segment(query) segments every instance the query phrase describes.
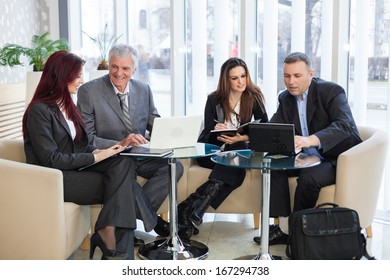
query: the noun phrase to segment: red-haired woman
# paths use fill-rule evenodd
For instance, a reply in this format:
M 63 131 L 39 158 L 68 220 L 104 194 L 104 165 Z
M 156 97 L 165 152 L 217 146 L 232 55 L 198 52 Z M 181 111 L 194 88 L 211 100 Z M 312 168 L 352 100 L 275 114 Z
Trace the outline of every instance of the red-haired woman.
M 123 150 L 123 146 L 115 145 L 107 149 L 99 150 L 88 144 L 88 139 L 81 116 L 72 98 L 77 92 L 79 86 L 83 83 L 82 74 L 82 69 L 84 62 L 81 58 L 67 51 L 58 51 L 50 56 L 45 65 L 40 82 L 23 118 L 24 145 L 27 163 L 34 164 L 61 170 L 63 174 L 64 196 L 65 201 L 82 205 L 99 204 L 104 204 L 95 226 L 96 231 L 91 238 L 91 244 L 90 259 L 97 245 L 103 252 L 102 259 L 134 259 L 134 249 L 133 238 L 136 225 L 136 212 L 144 222 L 146 231 L 152 230 L 156 224 L 157 216 L 144 196 L 142 191 L 135 181 L 134 164 L 133 159 L 126 157 L 111 157 Z M 77 169 L 97 162 L 81 172 Z

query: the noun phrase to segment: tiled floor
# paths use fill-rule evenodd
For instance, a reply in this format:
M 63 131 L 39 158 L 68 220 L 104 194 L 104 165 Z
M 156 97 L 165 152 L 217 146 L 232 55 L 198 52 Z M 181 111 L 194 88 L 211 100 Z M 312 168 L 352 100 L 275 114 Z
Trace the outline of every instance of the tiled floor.
M 259 251 L 259 245 L 253 242 L 253 237 L 259 234 L 259 230 L 253 229 L 253 216 L 242 214 L 206 214 L 204 218 L 204 223 L 199 227 L 200 231 L 199 235 L 193 236 L 193 239 L 206 244 L 209 248 L 209 255 L 206 260 L 230 260 L 249 255 L 256 255 Z M 386 223 L 377 219 L 373 224 L 373 238 L 368 239 L 368 251 L 377 259 L 386 260 L 390 260 L 390 223 Z M 155 232 L 146 233 L 141 230 L 136 230 L 136 236 L 143 238 L 146 242 L 154 240 L 156 236 Z M 270 246 L 271 255 L 285 256 L 285 245 Z M 84 251 L 79 248 L 69 259 L 78 260 L 88 259 L 88 251 Z M 100 250 L 96 249 L 94 259 L 98 259 L 101 257 Z M 139 259 L 137 252 L 138 248 L 135 248 L 135 253 L 136 259 Z M 142 229 L 142 223 L 139 223 L 138 229 Z

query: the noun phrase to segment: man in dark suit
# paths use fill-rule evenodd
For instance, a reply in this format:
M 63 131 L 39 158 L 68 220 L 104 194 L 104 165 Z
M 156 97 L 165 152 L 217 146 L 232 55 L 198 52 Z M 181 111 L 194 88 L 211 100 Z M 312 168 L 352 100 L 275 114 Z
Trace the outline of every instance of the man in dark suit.
M 133 47 L 123 44 L 116 44 L 109 50 L 109 74 L 88 82 L 80 87 L 78 93 L 78 106 L 85 123 L 90 142 L 98 148 L 105 148 L 117 143 L 123 146 L 137 145 L 147 143 L 146 137 L 147 133 L 152 131 L 154 119 L 160 116 L 154 104 L 152 92 L 149 86 L 141 81 L 132 79 L 135 72 L 138 59 L 137 51 Z M 167 196 L 169 189 L 169 170 L 167 161 L 158 159 L 142 159 L 137 159 L 136 174 L 148 179 L 142 188 L 156 212 Z M 159 218 L 159 227 L 154 230 L 161 235 L 169 236 L 169 225 Z M 177 181 L 182 176 L 183 167 L 178 161 L 177 166 Z M 128 111 L 123 111 L 124 107 Z
M 287 89 L 280 93 L 278 100 L 279 104 L 276 112 L 269 122 L 295 124 L 295 148 L 306 153 L 314 154 L 320 157 L 321 161 L 320 165 L 304 169 L 287 171 L 271 171 L 270 212 L 270 217 L 288 217 L 291 211 L 288 181 L 288 176 L 298 176 L 297 187 L 295 194 L 293 211 L 305 209 L 314 207 L 322 187 L 335 183 L 337 159 L 338 155 L 361 142 L 359 134 L 349 106 L 346 94 L 342 87 L 334 83 L 315 78 L 309 57 L 303 53 L 295 52 L 287 56 L 284 61 L 284 81 Z M 280 225 L 271 225 L 269 231 L 269 245 L 285 244 L 288 238 L 287 229 L 283 229 L 282 218 Z M 260 238 L 255 236 L 254 241 L 260 243 Z

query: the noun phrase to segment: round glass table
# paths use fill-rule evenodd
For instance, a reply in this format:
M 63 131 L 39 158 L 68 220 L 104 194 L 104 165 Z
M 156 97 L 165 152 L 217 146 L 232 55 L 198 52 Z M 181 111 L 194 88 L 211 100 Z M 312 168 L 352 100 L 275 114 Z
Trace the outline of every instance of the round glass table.
M 173 149 L 173 153 L 166 157 L 162 158 L 168 160 L 170 171 L 170 181 L 171 181 L 169 193 L 169 209 L 170 231 L 170 236 L 166 238 L 153 241 L 139 247 L 138 255 L 143 259 L 154 260 L 176 260 L 199 259 L 205 259 L 208 255 L 208 247 L 203 243 L 193 240 L 181 240 L 178 234 L 177 203 L 176 174 L 176 160 L 182 158 L 198 158 L 212 155 L 220 151 L 219 147 L 215 145 L 202 143 L 198 143 L 193 147 Z
M 269 251 L 269 204 L 270 202 L 271 170 L 279 170 L 298 169 L 311 167 L 320 164 L 320 160 L 317 156 L 300 153 L 297 155 L 288 156 L 280 155 L 267 155 L 266 153 L 256 152 L 249 150 L 237 150 L 233 151 L 220 152 L 214 155 L 211 158 L 215 163 L 233 167 L 249 169 L 260 169 L 262 174 L 262 187 L 261 210 L 261 229 L 260 252 L 256 255 L 243 256 L 237 259 L 242 259 L 269 260 L 273 259 Z

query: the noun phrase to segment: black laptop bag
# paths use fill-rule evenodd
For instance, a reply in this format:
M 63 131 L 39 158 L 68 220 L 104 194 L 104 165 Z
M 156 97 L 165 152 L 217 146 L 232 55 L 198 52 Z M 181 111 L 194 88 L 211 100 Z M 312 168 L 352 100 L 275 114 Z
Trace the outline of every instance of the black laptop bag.
M 340 207 L 336 204 L 332 203 L 323 203 L 314 208 L 297 211 L 292 213 L 289 218 L 289 237 L 286 252 L 287 258 L 299 260 L 360 260 L 363 256 L 369 259 L 375 259 L 369 255 L 366 250 L 366 239 L 361 229 L 358 214 L 356 211 L 348 208 Z

